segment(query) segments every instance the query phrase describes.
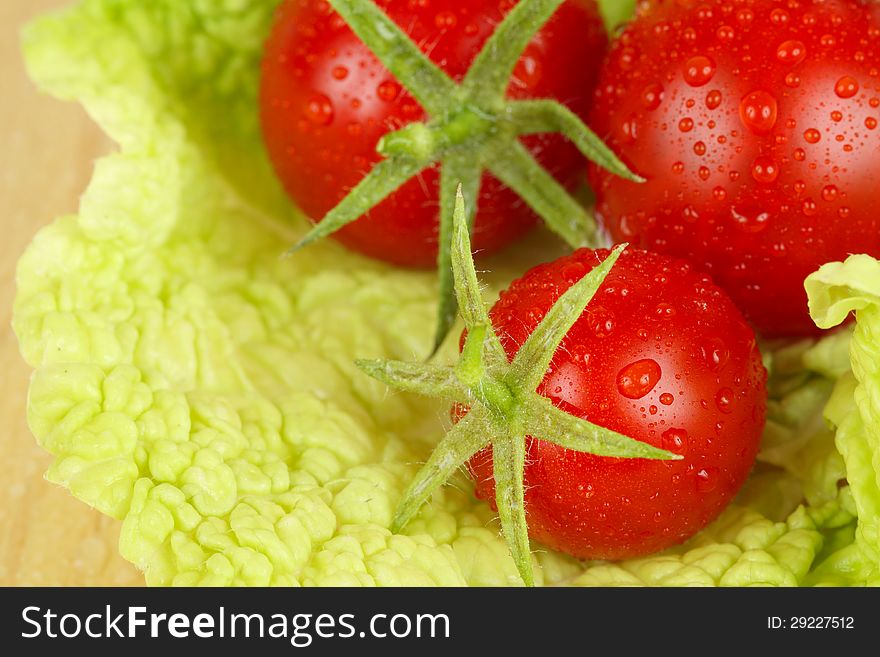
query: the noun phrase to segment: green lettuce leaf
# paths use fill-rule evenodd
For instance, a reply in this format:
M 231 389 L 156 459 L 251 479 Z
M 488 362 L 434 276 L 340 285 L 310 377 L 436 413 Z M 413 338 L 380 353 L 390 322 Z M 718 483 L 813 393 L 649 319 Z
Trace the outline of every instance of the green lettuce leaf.
M 39 234 L 19 263 L 14 325 L 26 361 L 34 368 L 28 411 L 33 434 L 55 458 L 47 476 L 86 503 L 123 521 L 120 552 L 144 571 L 150 585 L 510 585 L 520 581 L 490 509 L 474 499 L 465 477 L 444 488 L 400 536 L 387 529 L 403 489 L 441 435 L 449 410 L 431 401 L 393 394 L 355 369 L 355 358 L 411 359 L 429 351 L 437 286 L 433 275 L 397 270 L 358 256 L 327 240 L 283 261 L 279 256 L 307 227 L 276 184 L 260 140 L 256 102 L 261 50 L 276 0 L 85 0 L 70 10 L 40 20 L 25 31 L 25 49 L 31 75 L 50 94 L 80 102 L 119 145 L 119 152 L 99 162 L 77 215 L 61 218 Z M 578 562 L 545 549 L 535 552 L 543 584 L 584 585 L 788 585 L 870 581 L 870 548 L 876 548 L 877 452 L 851 408 L 836 437 L 821 422 L 821 412 L 838 378 L 838 391 L 849 385 L 848 335 L 791 347 L 769 346 L 765 352 L 773 368 L 771 422 L 761 462 L 736 504 L 688 544 L 649 558 L 615 564 Z M 488 296 L 531 264 L 555 256 L 555 241 L 536 239 L 486 266 L 494 270 Z M 868 322 L 858 330 L 853 352 L 863 353 Z M 844 464 L 852 488 L 839 486 Z
M 847 477 L 858 519 L 854 543 L 829 556 L 822 570 L 837 571 L 841 583 L 856 581 L 880 586 L 880 262 L 866 255 L 855 255 L 841 263 L 829 263 L 805 281 L 812 315 L 819 327 L 828 328 L 842 324 L 854 311 L 857 321 L 850 347 L 852 373 L 840 378 L 826 412 L 829 421 L 837 428 L 836 441 L 846 465 Z

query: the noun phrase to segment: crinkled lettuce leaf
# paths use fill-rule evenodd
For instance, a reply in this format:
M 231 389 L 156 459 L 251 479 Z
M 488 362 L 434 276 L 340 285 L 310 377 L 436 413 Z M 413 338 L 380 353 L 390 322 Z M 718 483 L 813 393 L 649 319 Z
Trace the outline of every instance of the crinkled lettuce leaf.
M 39 234 L 19 263 L 14 325 L 22 352 L 35 371 L 30 390 L 29 423 L 40 444 L 56 458 L 46 476 L 88 504 L 123 521 L 120 549 L 156 585 L 508 585 L 520 582 L 489 508 L 474 499 L 465 476 L 440 492 L 401 536 L 388 529 L 401 492 L 441 435 L 448 410 L 434 402 L 390 392 L 355 369 L 355 357 L 414 359 L 428 352 L 436 293 L 433 275 L 394 269 L 358 256 L 329 241 L 282 261 L 279 256 L 307 226 L 278 188 L 260 142 L 256 102 L 261 50 L 277 0 L 85 0 L 70 10 L 42 19 L 27 29 L 24 41 L 30 73 L 45 91 L 80 102 L 119 144 L 119 152 L 100 161 L 76 216 L 63 217 Z M 869 389 L 847 400 L 849 334 L 840 333 L 820 342 L 766 349 L 772 372 L 771 420 L 760 463 L 738 500 L 718 521 L 687 544 L 652 557 L 621 563 L 582 563 L 543 549 L 534 554 L 544 584 L 603 585 L 783 585 L 871 581 L 870 548 L 876 548 L 877 450 L 847 401 L 870 410 Z M 495 271 L 490 294 L 529 265 L 553 255 L 553 245 L 537 240 L 488 265 Z M 822 410 L 835 385 L 847 419 L 835 435 L 822 421 Z M 867 302 L 853 348 L 863 369 L 868 367 L 865 333 L 878 325 Z
M 806 282 L 812 316 L 820 327 L 829 328 L 841 324 L 854 312 L 857 320 L 850 348 L 852 371 L 839 379 L 826 412 L 829 421 L 837 428 L 836 442 L 846 466 L 847 477 L 858 519 L 854 542 L 830 556 L 822 570 L 836 571 L 842 583 L 858 581 L 880 586 L 880 262 L 866 255 L 854 255 L 845 261 L 825 265 Z

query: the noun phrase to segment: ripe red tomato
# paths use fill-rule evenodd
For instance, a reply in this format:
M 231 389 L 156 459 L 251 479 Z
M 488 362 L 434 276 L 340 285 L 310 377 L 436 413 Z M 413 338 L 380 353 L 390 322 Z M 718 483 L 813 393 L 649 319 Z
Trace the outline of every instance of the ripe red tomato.
M 591 119 L 592 127 L 648 183 L 638 186 L 591 168 L 591 177 L 598 199 L 598 214 L 615 239 L 689 259 L 714 277 L 762 333 L 768 336 L 811 334 L 818 330 L 808 316 L 804 279 L 823 264 L 859 251 L 880 256 L 880 197 L 875 189 L 880 175 L 880 5 L 856 0 L 708 0 L 689 2 L 659 1 L 646 5 L 617 41 L 605 64 Z
M 538 439 L 529 439 L 525 472 L 526 508 L 530 536 L 548 546 L 583 559 L 621 559 L 646 555 L 684 541 L 717 517 L 748 476 L 758 450 L 766 412 L 766 375 L 753 331 L 728 296 L 687 262 L 630 248 L 621 257 L 586 310 L 564 338 L 538 391 L 566 412 L 641 441 L 685 456 L 680 462 L 607 458 L 571 451 Z M 531 270 L 503 293 L 489 315 L 511 359 L 560 295 L 607 256 L 607 251 L 578 250 L 575 254 Z M 488 448 L 472 459 L 469 466 L 477 484 L 477 496 L 495 503 L 491 452 Z
M 261 114 L 264 137 L 273 165 L 290 196 L 309 217 L 318 222 L 380 159 L 375 147 L 383 135 L 426 117 L 421 107 L 395 80 L 324 0 L 286 0 L 280 7 L 265 52 L 261 93 Z M 515 71 L 509 94 L 511 98 L 554 98 L 561 101 L 585 121 L 607 38 L 594 0 L 568 0 L 529 44 Z M 438 174 L 436 166 L 410 181 L 367 214 L 334 235 L 346 245 L 361 252 L 402 266 L 436 266 L 438 221 Z M 515 2 L 507 0 L 378 0 L 377 4 L 453 79 L 460 81 L 484 43 Z M 535 214 L 512 192 L 488 174 L 484 176 L 474 236 L 476 250 L 494 251 L 524 234 L 535 222 Z M 585 168 L 583 156 L 560 135 L 548 135 L 524 139 L 540 162 L 566 184 L 573 187 Z

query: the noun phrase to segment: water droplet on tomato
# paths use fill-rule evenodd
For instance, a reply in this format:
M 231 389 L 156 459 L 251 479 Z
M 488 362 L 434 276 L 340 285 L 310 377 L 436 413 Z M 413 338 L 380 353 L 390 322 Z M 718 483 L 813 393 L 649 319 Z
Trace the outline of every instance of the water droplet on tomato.
M 695 154 L 699 156 L 705 155 L 707 151 L 707 147 L 705 142 L 699 141 L 695 143 L 693 150 Z
M 748 209 L 742 209 L 735 207 L 731 207 L 731 215 L 737 228 L 742 231 L 748 233 L 757 233 L 762 231 L 767 228 L 770 218 L 770 214 L 764 211 Z
M 801 148 L 798 148 L 793 152 L 793 156 L 796 161 L 804 161 L 806 158 L 806 154 L 805 150 Z
M 838 111 L 832 111 L 830 115 L 831 119 L 835 122 L 840 122 L 843 118 L 843 116 L 842 112 Z
M 732 412 L 732 406 L 735 398 L 733 390 L 727 387 L 723 387 L 717 392 L 715 400 L 716 406 L 721 413 L 728 414 Z
M 334 109 L 331 101 L 327 96 L 320 94 L 312 97 L 308 102 L 306 108 L 306 116 L 314 123 L 320 125 L 328 125 L 333 122 L 334 114 Z
M 802 210 L 803 214 L 807 216 L 811 216 L 815 215 L 818 211 L 818 207 L 816 203 L 813 199 L 809 198 L 803 201 Z
M 723 340 L 719 338 L 709 338 L 701 347 L 701 351 L 704 359 L 709 368 L 714 372 L 719 372 L 726 365 L 729 360 L 730 354 L 729 349 Z
M 666 319 L 676 316 L 676 310 L 674 306 L 668 303 L 659 303 L 655 309 L 655 313 L 658 317 Z
M 713 198 L 720 202 L 725 200 L 727 196 L 727 191 L 722 186 L 718 186 L 713 189 Z
M 337 66 L 332 69 L 331 74 L 334 79 L 339 80 L 343 80 L 349 76 L 349 70 L 344 66 Z
M 715 489 L 718 483 L 718 477 L 719 473 L 716 468 L 709 467 L 698 470 L 695 476 L 697 491 L 704 493 L 710 492 Z
M 777 163 L 772 158 L 764 156 L 757 157 L 753 163 L 752 172 L 753 177 L 757 182 L 764 183 L 771 183 L 775 181 L 779 174 L 779 169 Z
M 621 395 L 630 399 L 640 399 L 649 393 L 657 384 L 661 378 L 662 372 L 659 364 L 654 359 L 643 359 L 630 364 L 625 367 L 617 374 L 617 387 Z
M 457 24 L 457 18 L 456 14 L 450 11 L 443 11 L 436 14 L 434 22 L 436 27 L 439 29 L 453 29 Z
M 808 143 L 813 144 L 818 143 L 821 139 L 821 134 L 818 130 L 814 128 L 810 128 L 804 132 L 804 138 Z
M 591 327 L 597 338 L 604 338 L 611 334 L 615 326 L 615 317 L 613 312 L 601 306 L 587 309 L 590 328 Z
M 659 398 L 660 403 L 666 406 L 671 405 L 674 401 L 674 396 L 670 393 L 662 393 Z
M 663 96 L 663 87 L 659 84 L 651 84 L 645 88 L 642 94 L 642 105 L 649 111 L 657 109 L 661 104 Z
M 686 430 L 679 428 L 670 428 L 661 434 L 661 448 L 665 450 L 681 455 L 687 451 L 688 439 L 688 434 Z
M 688 117 L 684 117 L 686 118 L 681 119 L 678 125 L 680 131 L 686 133 L 692 131 L 694 127 L 694 120 Z
M 713 90 L 707 93 L 706 100 L 706 105 L 708 109 L 712 110 L 716 109 L 721 105 L 723 98 L 721 91 L 717 90 Z
M 709 82 L 714 75 L 716 68 L 715 62 L 709 57 L 702 55 L 691 57 L 685 64 L 684 69 L 684 79 L 690 86 L 697 87 L 703 86 Z
M 822 193 L 822 197 L 825 201 L 830 202 L 834 201 L 838 196 L 839 191 L 837 187 L 833 185 L 828 185 L 823 188 Z
M 744 125 L 754 132 L 760 134 L 764 134 L 770 132 L 776 123 L 778 115 L 778 108 L 776 98 L 771 94 L 760 89 L 745 96 L 740 105 L 740 117 Z
M 865 121 L 865 125 L 869 130 L 873 130 L 877 128 L 878 122 L 876 118 L 872 117 L 867 117 Z
M 778 60 L 783 63 L 791 65 L 795 65 L 803 61 L 806 57 L 806 47 L 804 43 L 798 40 L 788 40 L 778 46 L 776 55 Z
M 799 86 L 801 81 L 800 76 L 795 73 L 788 73 L 785 78 L 785 85 L 791 88 L 795 88 Z
M 400 88 L 399 84 L 391 80 L 387 80 L 380 84 L 377 89 L 377 94 L 381 100 L 389 102 L 396 99 L 400 92 Z
M 851 98 L 857 94 L 860 88 L 857 80 L 850 76 L 845 76 L 840 78 L 835 85 L 835 92 L 837 96 L 843 99 Z
M 678 174 L 680 174 L 684 172 L 685 166 L 683 162 L 679 161 L 673 163 L 672 168 L 673 173 Z

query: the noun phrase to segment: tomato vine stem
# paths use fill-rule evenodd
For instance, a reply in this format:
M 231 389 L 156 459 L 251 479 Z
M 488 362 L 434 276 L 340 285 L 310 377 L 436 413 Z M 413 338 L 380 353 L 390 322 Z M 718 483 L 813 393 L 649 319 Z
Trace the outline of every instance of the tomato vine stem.
M 522 0 L 511 9 L 475 59 L 463 82 L 459 85 L 430 60 L 396 24 L 370 0 L 328 0 L 353 31 L 422 106 L 430 117 L 427 121 L 410 124 L 380 140 L 376 150 L 386 157 L 295 246 L 291 252 L 324 238 L 364 215 L 422 170 L 439 163 L 441 171 L 440 227 L 438 256 L 439 300 L 433 356 L 450 331 L 456 316 L 456 299 L 452 284 L 449 241 L 451 229 L 442 217 L 451 217 L 455 186 L 463 183 L 470 226 L 477 211 L 481 177 L 488 170 L 522 198 L 572 248 L 594 244 L 597 232 L 593 219 L 519 141 L 521 135 L 552 132 L 564 134 L 588 159 L 629 180 L 640 181 L 576 115 L 556 101 L 515 101 L 505 98 L 512 72 L 525 47 L 565 0 Z
M 365 373 L 397 389 L 452 401 L 467 409 L 466 415 L 448 432 L 402 496 L 391 530 L 399 533 L 438 488 L 481 449 L 492 446 L 497 504 L 503 532 L 520 577 L 526 585 L 534 585 L 528 534 L 523 483 L 526 440 L 531 436 L 577 451 L 612 457 L 677 460 L 682 457 L 633 439 L 564 412 L 536 392 L 561 342 L 595 295 L 626 246 L 619 246 L 599 265 L 572 286 L 559 298 L 510 362 L 491 323 L 480 289 L 472 256 L 464 195 L 459 187 L 452 216 L 451 257 L 455 294 L 468 334 L 457 365 L 444 367 L 428 363 L 360 360 L 357 364 Z

